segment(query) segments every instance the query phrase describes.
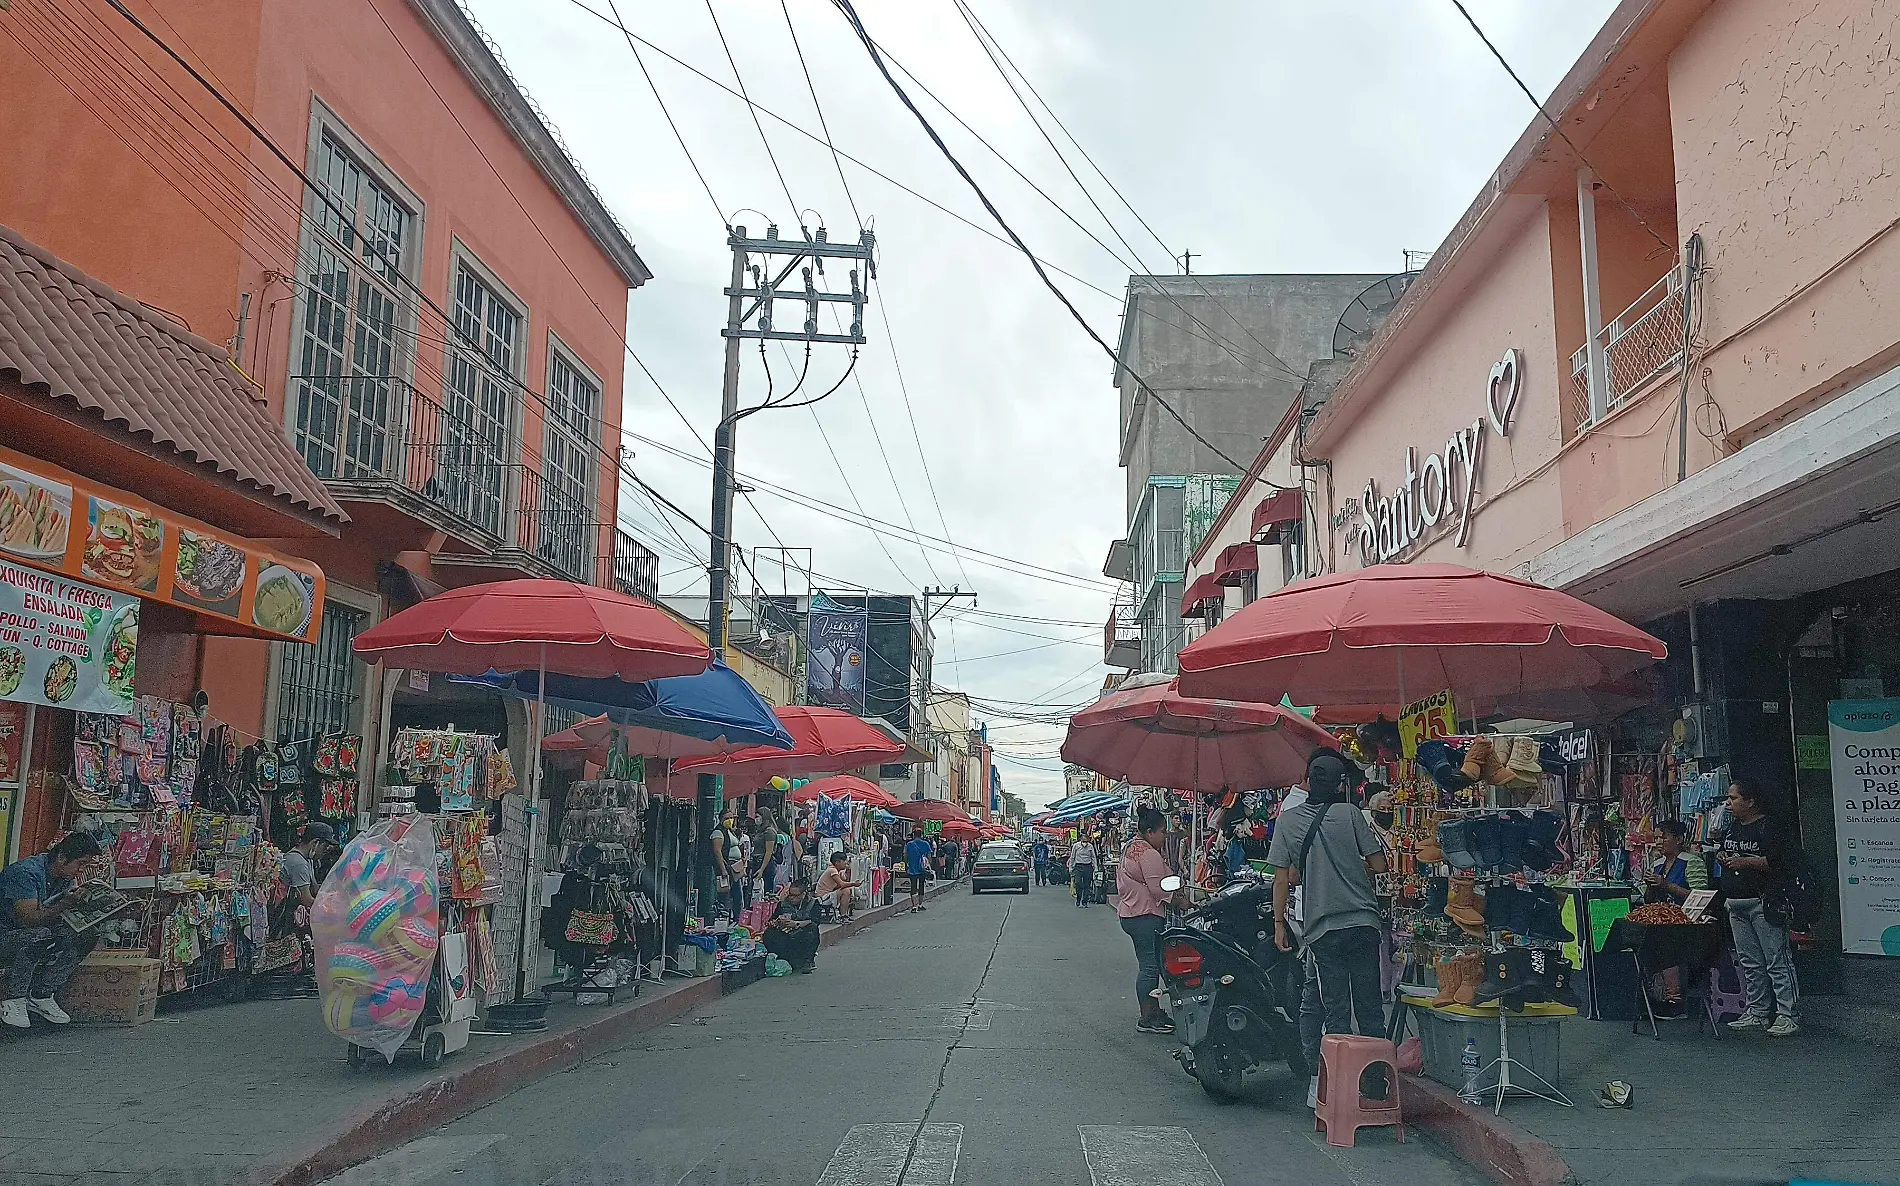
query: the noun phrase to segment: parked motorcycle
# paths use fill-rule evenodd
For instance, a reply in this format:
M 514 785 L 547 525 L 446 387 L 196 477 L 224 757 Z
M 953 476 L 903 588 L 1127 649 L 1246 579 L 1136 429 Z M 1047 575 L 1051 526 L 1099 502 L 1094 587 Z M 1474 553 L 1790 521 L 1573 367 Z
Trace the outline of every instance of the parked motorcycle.
M 1270 879 L 1243 878 L 1229 884 L 1204 903 L 1174 920 L 1160 934 L 1163 1004 L 1174 1021 L 1180 1046 L 1174 1055 L 1210 1096 L 1223 1100 L 1237 1099 L 1247 1070 L 1283 1060 L 1300 1083 L 1311 1075 L 1299 1039 L 1297 1016 L 1304 974 L 1298 954 L 1279 951 L 1273 940 Z M 1163 889 L 1172 893 L 1182 885 L 1177 876 L 1162 880 Z

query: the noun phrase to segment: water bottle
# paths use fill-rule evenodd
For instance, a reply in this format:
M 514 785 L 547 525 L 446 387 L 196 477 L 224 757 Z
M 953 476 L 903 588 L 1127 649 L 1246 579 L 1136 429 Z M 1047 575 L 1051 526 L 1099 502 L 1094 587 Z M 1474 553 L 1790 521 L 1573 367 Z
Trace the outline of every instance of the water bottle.
M 1474 1039 L 1468 1037 L 1460 1060 L 1463 1073 L 1463 1087 L 1460 1093 L 1460 1098 L 1467 1103 L 1477 1104 L 1482 1102 L 1479 1089 L 1480 1055 Z

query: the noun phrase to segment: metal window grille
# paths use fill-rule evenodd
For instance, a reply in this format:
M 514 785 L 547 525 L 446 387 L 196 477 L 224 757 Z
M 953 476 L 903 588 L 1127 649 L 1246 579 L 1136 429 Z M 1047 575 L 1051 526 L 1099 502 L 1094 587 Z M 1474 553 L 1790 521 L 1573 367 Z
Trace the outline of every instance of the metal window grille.
M 503 536 L 507 465 L 514 437 L 514 390 L 520 353 L 521 316 L 464 263 L 457 268 L 453 311 L 458 337 L 447 353 L 445 443 L 441 474 L 451 509 L 498 539 Z
M 325 202 L 315 202 L 307 217 L 301 276 L 307 286 L 300 348 L 295 357 L 296 444 L 313 471 L 323 478 L 357 479 L 383 475 L 389 459 L 392 414 L 399 420 L 406 410 L 391 403 L 408 356 L 398 334 L 402 307 L 394 291 L 413 221 L 411 214 L 327 134 L 319 141 L 314 179 L 333 203 L 351 217 L 344 219 Z
M 330 602 L 324 606 L 320 635 L 314 645 L 287 644 L 283 645 L 278 696 L 278 734 L 280 741 L 295 741 L 332 733 L 354 731 L 357 663 L 352 651 L 353 640 L 364 627 L 368 614 Z

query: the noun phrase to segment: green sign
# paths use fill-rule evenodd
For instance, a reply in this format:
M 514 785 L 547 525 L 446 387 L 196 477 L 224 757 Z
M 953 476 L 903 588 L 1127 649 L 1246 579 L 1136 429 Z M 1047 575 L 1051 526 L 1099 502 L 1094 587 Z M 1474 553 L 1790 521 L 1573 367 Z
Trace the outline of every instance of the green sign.
M 1594 899 L 1589 902 L 1589 910 L 1593 951 L 1601 953 L 1615 922 L 1627 916 L 1631 910 L 1631 902 L 1627 897 L 1617 898 Z
M 943 830 L 943 821 L 939 820 L 930 820 L 924 822 L 924 830 L 927 835 L 940 835 Z
M 1795 754 L 1797 768 L 1804 770 L 1825 771 L 1831 769 L 1830 750 L 1830 741 L 1828 735 L 1798 735 L 1795 739 Z

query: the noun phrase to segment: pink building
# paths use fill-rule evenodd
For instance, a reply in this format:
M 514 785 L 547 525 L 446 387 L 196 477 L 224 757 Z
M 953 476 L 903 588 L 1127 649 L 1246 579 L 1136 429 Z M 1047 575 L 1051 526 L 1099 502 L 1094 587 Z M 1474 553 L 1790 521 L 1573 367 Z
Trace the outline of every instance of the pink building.
M 1625 0 L 1549 99 L 1528 126 L 1402 300 L 1338 378 L 1314 372 L 1325 401 L 1288 444 L 1272 440 L 1255 471 L 1302 486 L 1305 574 L 1430 559 L 1513 573 L 1572 592 L 1664 636 L 1673 654 L 1659 676 L 1660 707 L 1621 722 L 1632 744 L 1666 745 L 1676 723 L 1681 777 L 1708 771 L 1754 780 L 1792 823 L 1814 868 L 1836 868 L 1837 820 L 1827 756 L 1829 702 L 1900 695 L 1900 318 L 1900 108 L 1892 73 L 1893 18 L 1872 0 L 1828 0 L 1796 9 L 1774 0 Z M 1802 964 L 1809 992 L 1827 992 L 1868 972 L 1850 953 L 1867 950 L 1832 894 Z M 1256 538 L 1238 526 L 1277 493 L 1257 480 L 1239 490 L 1187 579 L 1218 574 L 1224 542 Z M 1259 546 L 1262 591 L 1278 585 L 1279 558 Z

